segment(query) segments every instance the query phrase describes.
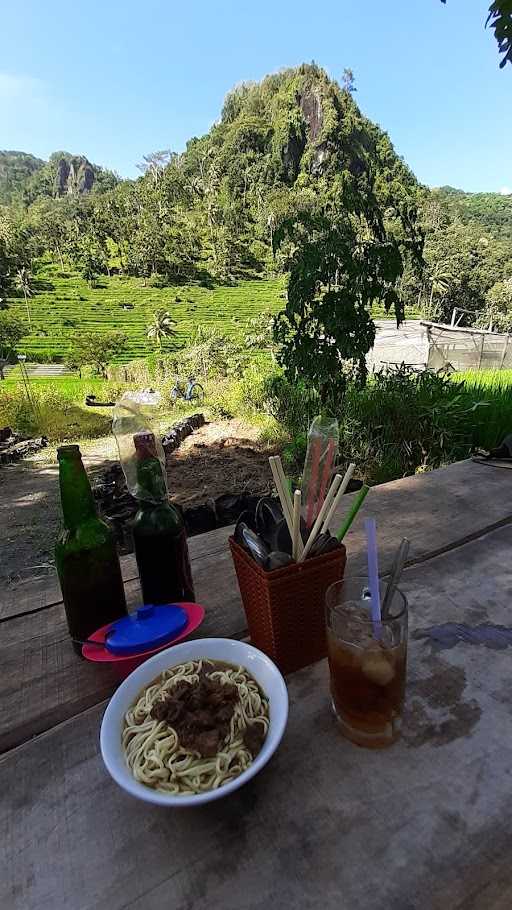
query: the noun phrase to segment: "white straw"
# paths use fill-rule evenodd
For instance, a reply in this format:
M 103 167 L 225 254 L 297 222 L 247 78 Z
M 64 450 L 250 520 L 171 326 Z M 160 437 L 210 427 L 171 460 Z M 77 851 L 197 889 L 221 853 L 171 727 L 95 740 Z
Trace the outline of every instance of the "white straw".
M 293 507 L 286 480 L 280 456 L 270 456 L 269 461 L 276 487 L 283 511 L 283 516 L 286 521 L 292 543 L 293 543 Z M 299 558 L 302 553 L 304 546 L 299 532 L 298 547 L 298 552 Z
M 292 530 L 290 530 L 291 539 L 293 544 L 293 510 L 294 506 L 291 497 L 289 487 L 284 471 L 280 456 L 275 456 L 276 460 L 276 466 L 281 479 L 281 484 L 284 494 L 292 526 Z M 304 548 L 304 546 L 301 534 L 299 533 L 297 545 L 297 552 L 299 557 L 301 556 Z
M 337 474 L 334 479 L 311 531 L 303 552 L 299 560 L 301 562 L 306 558 L 316 538 L 327 513 L 342 481 L 341 475 Z
M 290 505 L 278 466 L 278 456 L 271 456 L 269 460 L 276 488 L 281 504 L 284 518 L 285 518 L 291 538 L 293 539 L 293 520 Z
M 291 520 L 293 520 L 293 505 L 289 484 L 286 477 L 280 456 L 275 456 L 275 462 L 281 481 L 281 485 L 284 495 L 288 512 Z
M 323 533 L 328 531 L 331 520 L 336 509 L 341 499 L 345 492 L 356 467 L 355 463 L 350 463 L 348 468 L 345 474 L 327 515 L 323 523 L 321 531 Z
M 297 561 L 299 554 L 300 523 L 301 515 L 301 490 L 296 490 L 294 494 L 293 507 L 294 505 L 293 514 L 293 524 L 292 547 L 292 558 Z

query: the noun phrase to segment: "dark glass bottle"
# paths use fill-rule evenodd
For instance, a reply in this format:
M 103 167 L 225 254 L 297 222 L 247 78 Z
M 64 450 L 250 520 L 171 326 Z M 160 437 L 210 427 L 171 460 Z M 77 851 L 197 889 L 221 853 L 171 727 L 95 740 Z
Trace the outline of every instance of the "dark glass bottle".
M 157 605 L 185 601 L 194 601 L 195 597 L 190 566 L 186 532 L 182 516 L 176 507 L 169 503 L 167 489 L 160 462 L 157 455 L 154 434 L 147 432 L 135 433 L 134 440 L 137 462 L 137 495 L 139 499 L 139 508 L 132 525 L 134 544 L 144 603 Z
M 58 448 L 60 491 L 64 525 L 56 544 L 56 562 L 70 634 L 73 639 L 83 640 L 99 628 L 127 614 L 125 595 L 119 560 L 113 535 L 107 524 L 98 517 L 91 489 L 78 446 L 71 445 Z M 81 646 L 74 643 L 75 651 L 81 655 Z

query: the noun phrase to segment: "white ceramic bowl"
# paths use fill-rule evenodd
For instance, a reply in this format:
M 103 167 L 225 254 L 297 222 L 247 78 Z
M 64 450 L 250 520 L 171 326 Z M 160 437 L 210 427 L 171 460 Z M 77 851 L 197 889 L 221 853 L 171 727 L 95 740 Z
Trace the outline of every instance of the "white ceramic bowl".
M 182 807 L 202 804 L 225 796 L 242 786 L 262 769 L 277 748 L 285 730 L 288 713 L 288 697 L 286 685 L 280 672 L 270 658 L 249 644 L 231 639 L 213 638 L 187 641 L 158 653 L 133 671 L 122 683 L 109 702 L 102 721 L 100 735 L 100 749 L 106 768 L 117 784 L 132 795 L 144 801 L 164 806 Z M 200 658 L 224 661 L 245 667 L 256 680 L 269 700 L 270 726 L 261 750 L 248 769 L 228 783 L 214 790 L 195 795 L 176 796 L 156 791 L 136 781 L 127 765 L 122 748 L 121 737 L 125 713 L 136 700 L 142 690 L 163 671 L 184 662 Z

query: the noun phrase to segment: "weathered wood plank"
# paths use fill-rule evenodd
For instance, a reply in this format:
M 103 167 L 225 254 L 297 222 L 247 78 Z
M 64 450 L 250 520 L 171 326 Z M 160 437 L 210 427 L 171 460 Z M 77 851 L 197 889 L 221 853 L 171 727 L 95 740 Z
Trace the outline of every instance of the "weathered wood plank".
M 381 572 L 389 571 L 396 548 L 403 536 L 408 537 L 411 543 L 409 560 L 421 560 L 443 551 L 496 525 L 512 519 L 512 473 L 466 460 L 435 471 L 404 478 L 372 488 L 362 507 L 359 518 L 354 524 L 345 541 L 349 554 L 354 554 L 347 571 L 359 571 L 364 564 L 364 548 L 363 517 L 373 515 L 377 518 Z
M 402 536 L 408 536 L 411 541 L 411 559 L 420 559 L 451 546 L 469 535 L 512 517 L 512 474 L 467 460 L 430 473 L 406 478 L 376 487 L 370 493 L 361 511 L 361 518 L 368 514 L 375 515 L 381 526 L 381 562 L 383 572 L 388 569 L 395 549 Z M 61 597 L 58 582 L 54 575 L 44 579 L 12 586 L 0 593 L 0 621 L 59 602 Z M 223 552 L 233 527 L 227 527 L 192 538 L 189 543 L 192 560 Z M 347 548 L 355 553 L 350 570 L 360 571 L 363 566 L 361 557 L 363 538 L 360 518 L 346 537 Z M 138 577 L 134 555 L 122 558 L 123 577 L 128 581 Z M 346 496 L 332 523 L 333 530 L 338 527 L 353 497 Z
M 0 663 L 3 671 L 0 677 L 0 753 L 107 697 L 115 686 L 115 680 L 104 667 L 92 667 L 76 657 L 68 640 L 62 605 L 58 604 L 38 613 L 0 623 Z M 473 490 L 468 481 L 468 469 L 471 463 L 463 463 L 443 471 L 395 482 L 374 489 L 366 501 L 365 509 L 378 517 L 382 572 L 388 569 L 397 543 L 404 532 L 410 537 L 412 558 L 423 559 L 442 545 L 450 545 L 505 515 L 509 507 L 508 487 L 495 483 L 495 475 L 510 477 L 507 473 L 476 465 L 477 470 L 484 473 L 482 487 Z M 226 528 L 190 540 L 197 599 L 207 607 L 207 618 L 199 634 L 240 637 L 245 633 L 246 625 L 230 555 L 226 543 L 230 530 Z M 347 571 L 352 574 L 365 571 L 365 544 L 360 522 L 356 526 L 347 537 L 349 558 Z M 138 582 L 127 583 L 128 600 L 132 607 L 139 602 Z M 20 704 L 17 694 L 20 680 L 20 667 L 23 667 L 24 687 L 32 694 Z M 431 483 L 435 475 L 439 481 L 437 487 Z M 435 489 L 441 489 L 441 495 L 435 496 Z M 459 506 L 452 501 L 459 496 Z
M 0 650 L 0 705 L 0 753 L 109 696 L 117 684 L 116 675 L 103 665 L 93 665 L 77 657 L 70 644 L 62 605 L 58 604 L 38 613 L 10 620 L 1 625 Z M 226 548 L 221 552 L 193 561 L 197 600 L 206 605 L 206 617 L 196 636 L 236 637 L 242 635 L 246 627 L 230 554 Z M 127 584 L 126 588 L 130 607 L 141 603 L 138 580 Z M 20 698 L 20 684 L 24 689 Z
M 0 906 L 15 910 L 128 910 L 250 910 L 272 906 L 277 910 L 350 907 L 354 910 L 473 910 L 505 910 L 512 905 L 511 821 L 512 803 L 509 678 L 512 649 L 494 650 L 464 643 L 439 651 L 423 637 L 430 626 L 452 620 L 510 625 L 512 528 L 506 528 L 407 571 L 405 584 L 411 601 L 411 640 L 407 714 L 403 741 L 388 751 L 366 753 L 341 739 L 329 709 L 327 669 L 324 661 L 289 678 L 290 718 L 284 742 L 266 770 L 236 795 L 194 811 L 168 811 L 145 806 L 123 794 L 107 776 L 98 753 L 99 705 L 0 759 L 1 819 L 2 824 Z
M 11 584 L 0 590 L 0 622 L 25 613 L 33 613 L 47 606 L 51 606 L 61 601 L 61 591 L 57 576 L 53 571 L 48 576 Z M 227 538 L 230 533 L 229 529 L 223 528 L 190 539 L 189 544 L 191 561 L 215 554 L 225 549 Z M 121 558 L 121 565 L 124 583 L 137 579 L 138 574 L 135 556 L 131 554 Z

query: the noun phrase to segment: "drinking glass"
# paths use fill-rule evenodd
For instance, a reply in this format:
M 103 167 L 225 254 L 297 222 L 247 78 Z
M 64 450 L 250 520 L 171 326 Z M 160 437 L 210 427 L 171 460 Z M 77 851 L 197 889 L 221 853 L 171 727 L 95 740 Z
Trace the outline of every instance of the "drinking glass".
M 393 594 L 387 616 L 378 623 L 372 620 L 367 578 L 363 577 L 343 579 L 331 585 L 326 592 L 326 611 L 327 639 L 332 705 L 343 734 L 356 745 L 380 749 L 394 743 L 400 735 L 405 691 L 408 623 L 407 600 L 398 587 Z M 384 599 L 387 582 L 380 581 L 381 604 Z

